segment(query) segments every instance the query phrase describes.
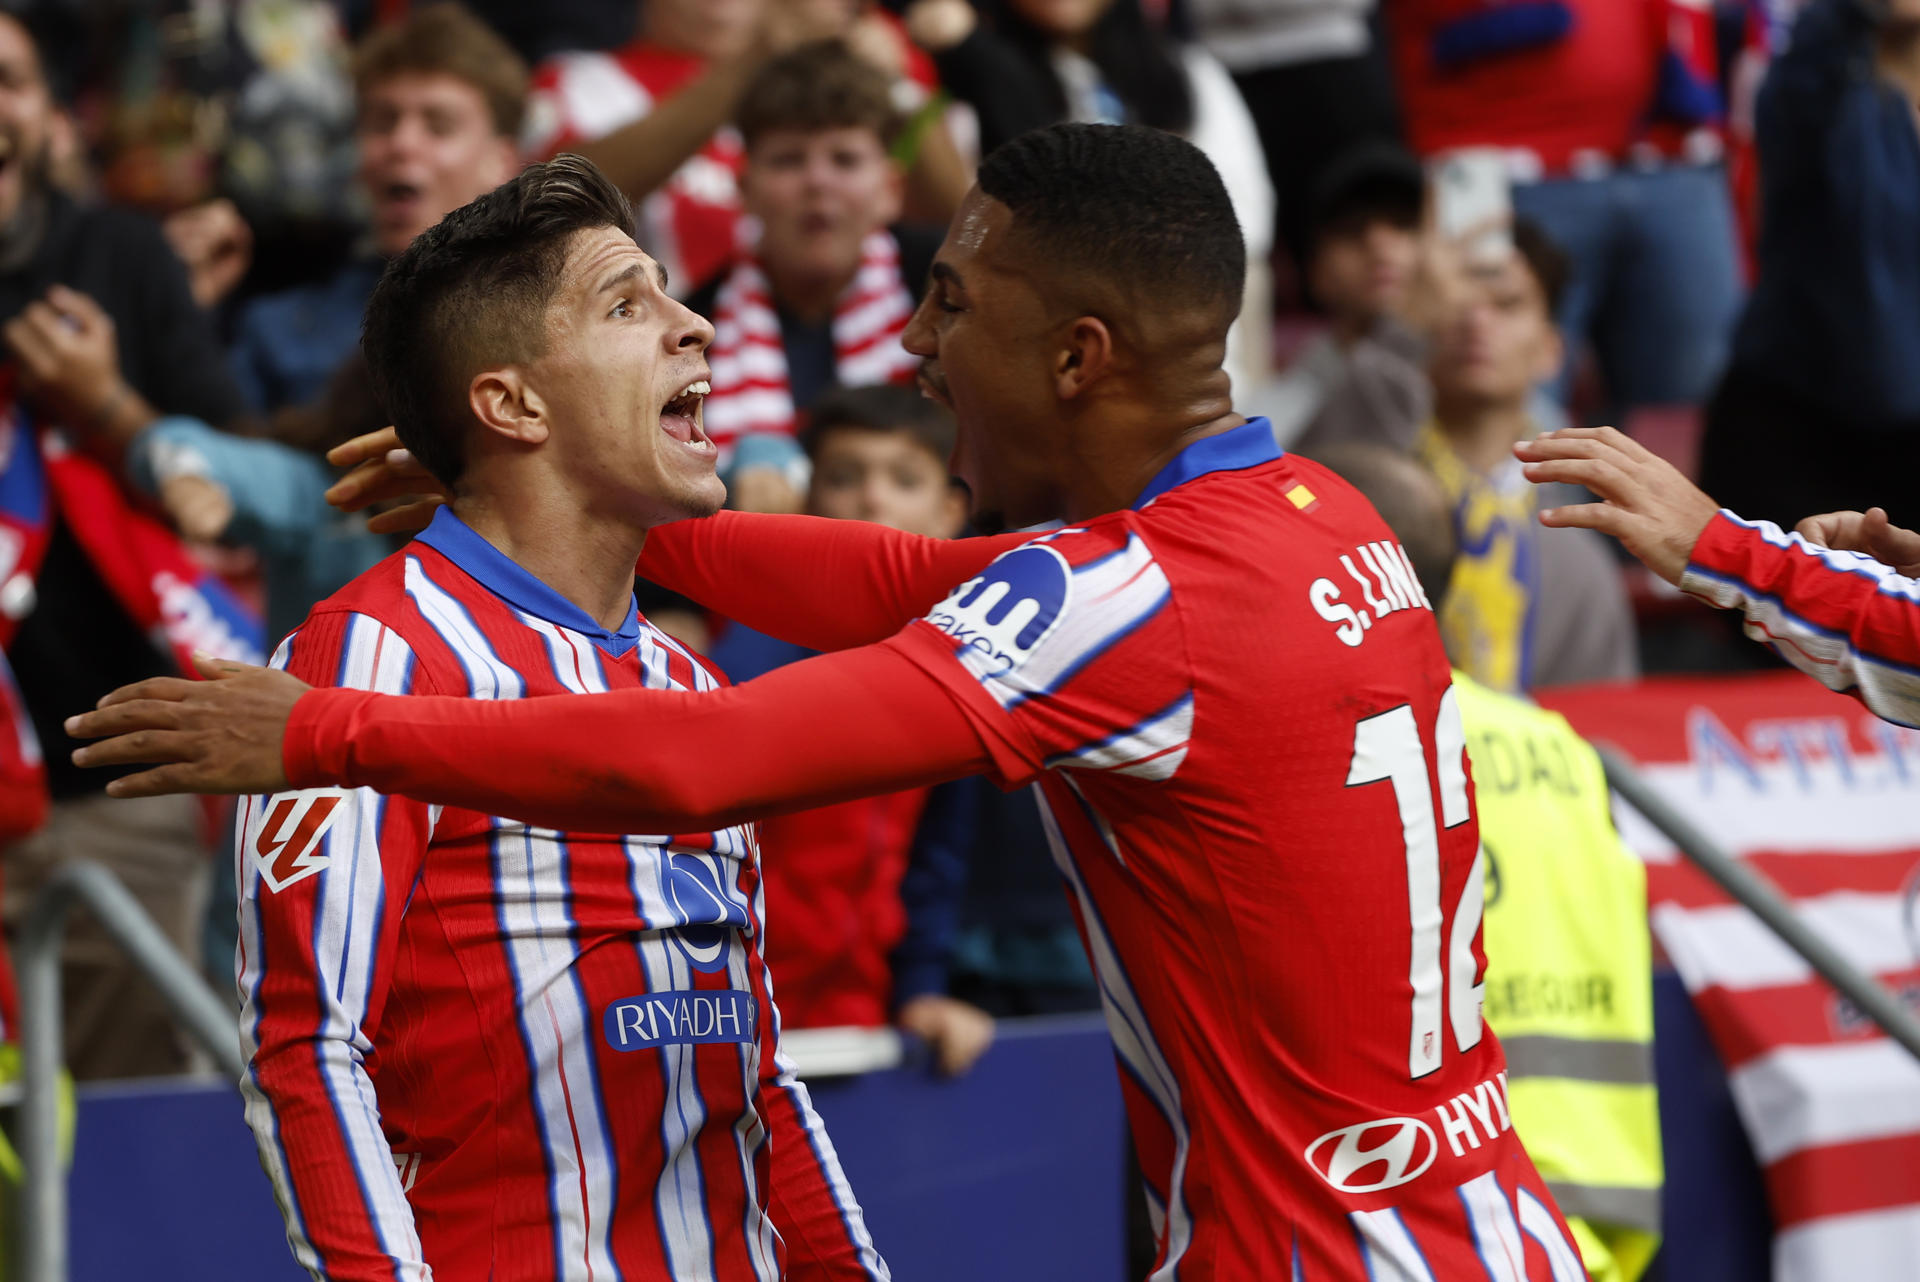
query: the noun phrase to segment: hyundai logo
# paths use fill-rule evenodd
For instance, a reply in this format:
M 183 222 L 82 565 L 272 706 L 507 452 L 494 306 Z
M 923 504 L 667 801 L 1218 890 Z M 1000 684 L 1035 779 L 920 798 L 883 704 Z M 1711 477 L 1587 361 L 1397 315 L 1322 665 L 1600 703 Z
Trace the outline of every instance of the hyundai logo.
M 1335 1189 L 1352 1194 L 1372 1193 L 1404 1185 L 1424 1173 L 1438 1157 L 1438 1143 L 1431 1129 L 1421 1120 L 1408 1117 L 1393 1117 L 1353 1125 L 1323 1134 L 1304 1151 L 1307 1162 Z

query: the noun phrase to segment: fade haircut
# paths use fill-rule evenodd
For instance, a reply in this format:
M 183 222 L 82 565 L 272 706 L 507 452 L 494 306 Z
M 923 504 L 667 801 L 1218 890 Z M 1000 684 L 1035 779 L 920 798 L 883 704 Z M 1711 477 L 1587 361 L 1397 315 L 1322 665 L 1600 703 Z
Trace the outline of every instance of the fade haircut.
M 442 74 L 461 81 L 476 89 L 486 101 L 496 135 L 517 140 L 527 107 L 529 75 L 525 62 L 491 27 L 459 4 L 444 0 L 415 10 L 398 23 L 376 29 L 361 42 L 353 57 L 353 75 L 357 97 L 363 102 L 373 87 L 402 74 Z
M 1224 328 L 1239 311 L 1246 270 L 1245 245 L 1231 200 L 1216 169 L 1201 150 L 1178 136 L 1147 127 L 1062 123 L 1031 131 L 1006 142 L 987 157 L 976 175 L 980 192 L 1006 206 L 1032 260 L 1051 273 L 1074 273 L 1087 280 L 1110 280 L 1161 305 L 1217 308 Z
M 442 483 L 453 487 L 465 470 L 467 434 L 472 422 L 467 387 L 481 370 L 532 361 L 544 353 L 548 328 L 545 313 L 559 285 L 569 243 L 578 232 L 608 227 L 634 235 L 633 212 L 627 199 L 592 163 L 576 155 L 566 154 L 530 167 L 497 189 L 452 212 L 389 262 L 365 310 L 362 345 L 376 391 L 407 449 Z
M 799 440 L 810 458 L 816 458 L 822 440 L 829 432 L 840 430 L 904 434 L 946 468 L 954 449 L 956 429 L 951 413 L 910 386 L 884 385 L 855 388 L 835 388 L 825 393 L 810 406 Z
M 802 45 L 768 62 L 747 84 L 735 113 L 735 124 L 748 150 L 769 133 L 786 130 L 814 133 L 846 128 L 868 129 L 878 137 L 884 149 L 893 147 L 905 123 L 894 102 L 891 82 L 885 73 L 857 54 L 841 39 L 828 39 Z

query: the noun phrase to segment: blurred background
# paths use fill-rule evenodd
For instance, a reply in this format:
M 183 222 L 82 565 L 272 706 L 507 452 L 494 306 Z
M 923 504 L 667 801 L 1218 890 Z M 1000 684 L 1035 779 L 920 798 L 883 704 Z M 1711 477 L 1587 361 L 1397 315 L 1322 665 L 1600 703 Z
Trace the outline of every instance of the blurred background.
M 23 1005 L 54 999 L 0 967 L 0 1272 L 27 1230 L 65 1235 L 74 1279 L 296 1278 L 232 1090 L 174 1013 L 181 977 L 202 976 L 200 1015 L 232 1019 L 235 906 L 230 813 L 183 798 L 118 802 L 69 762 L 61 718 L 200 649 L 257 660 L 316 603 L 397 546 L 326 506 L 327 448 L 385 423 L 358 352 L 361 313 L 386 257 L 530 160 L 583 152 L 635 199 L 643 244 L 716 331 L 706 418 L 735 507 L 876 522 L 938 538 L 964 536 L 966 504 L 946 477 L 954 425 L 916 391 L 899 335 L 980 156 L 1021 131 L 1062 119 L 1146 124 L 1190 137 L 1224 175 L 1250 249 L 1246 301 L 1227 353 L 1238 409 L 1366 488 L 1399 465 L 1419 470 L 1458 551 L 1439 618 L 1453 663 L 1489 693 L 1466 717 L 1489 854 L 1487 1018 L 1509 1047 L 1514 1121 L 1572 1219 L 1594 1278 L 1891 1282 L 1920 1276 L 1920 1066 L 1855 1002 L 1702 871 L 1673 821 L 1611 798 L 1594 743 L 1716 847 L 1760 872 L 1812 935 L 1912 1008 L 1920 1004 L 1920 739 L 1797 677 L 1593 533 L 1542 528 L 1511 444 L 1557 426 L 1612 423 L 1683 468 L 1729 509 L 1778 522 L 1873 504 L 1920 525 L 1920 188 L 1920 0 L 475 0 L 9 0 L 0 6 L 0 526 L 0 831 L 6 941 L 61 977 L 65 1223 L 22 1180 L 18 1037 Z M 883 1250 L 900 1278 L 1139 1278 L 1150 1260 L 1099 1003 L 1031 798 L 970 781 L 783 818 L 764 825 L 770 952 L 786 1027 Z M 742 680 L 805 655 L 640 582 L 641 611 Z M 93 906 L 76 907 L 63 938 L 43 929 L 76 860 L 107 868 L 182 967 L 134 962 Z

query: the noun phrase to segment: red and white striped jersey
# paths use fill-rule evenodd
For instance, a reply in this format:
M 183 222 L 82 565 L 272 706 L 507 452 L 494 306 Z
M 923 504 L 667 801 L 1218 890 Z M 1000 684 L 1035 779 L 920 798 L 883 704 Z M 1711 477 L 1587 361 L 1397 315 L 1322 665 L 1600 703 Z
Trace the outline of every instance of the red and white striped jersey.
M 1507 1116 L 1503 1053 L 1483 1023 L 1482 872 L 1461 720 L 1431 609 L 1401 548 L 1364 499 L 1323 467 L 1276 451 L 1269 423 L 1259 419 L 1187 447 L 1128 510 L 1042 536 L 997 558 L 891 643 L 941 682 L 967 713 L 1005 784 L 1038 780 L 1050 837 L 1097 974 L 1161 1250 L 1154 1278 L 1581 1282 L 1580 1258 Z
M 283 1209 L 294 1254 L 315 1278 L 725 1282 L 888 1278 L 824 1130 L 779 1050 L 779 1020 L 761 953 L 763 897 L 753 828 L 675 835 L 614 835 L 552 831 L 366 791 L 320 788 L 247 799 L 239 871 L 246 1113 Z M 444 509 L 420 538 L 315 608 L 273 660 L 312 684 L 505 700 L 635 688 L 713 690 L 722 678 L 635 613 L 607 632 Z
M 1744 614 L 1746 633 L 1828 688 L 1855 696 L 1880 718 L 1909 728 L 1920 727 L 1920 583 L 1863 554 L 1825 549 L 1765 521 L 1749 522 L 1723 509 L 1697 539 L 1679 587 L 1716 607 L 1738 609 Z

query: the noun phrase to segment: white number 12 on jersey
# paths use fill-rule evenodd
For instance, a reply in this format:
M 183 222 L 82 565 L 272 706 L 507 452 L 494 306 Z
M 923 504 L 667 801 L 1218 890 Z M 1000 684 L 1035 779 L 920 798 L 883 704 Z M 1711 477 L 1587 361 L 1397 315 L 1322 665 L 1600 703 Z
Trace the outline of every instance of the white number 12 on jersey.
M 1408 1070 L 1415 1080 L 1437 1070 L 1443 1061 L 1440 1030 L 1443 995 L 1441 883 L 1439 841 L 1424 744 L 1411 707 L 1405 704 L 1357 722 L 1348 787 L 1390 781 L 1398 804 L 1405 850 L 1411 930 L 1410 980 L 1413 987 Z M 1458 902 L 1446 948 L 1446 1003 L 1456 1047 L 1463 1052 L 1481 1041 L 1484 983 L 1477 983 L 1472 943 L 1484 911 L 1483 871 L 1478 853 Z M 1465 762 L 1465 740 L 1454 690 L 1450 686 L 1441 699 L 1434 732 L 1440 793 L 1440 822 L 1450 830 L 1471 818 Z

